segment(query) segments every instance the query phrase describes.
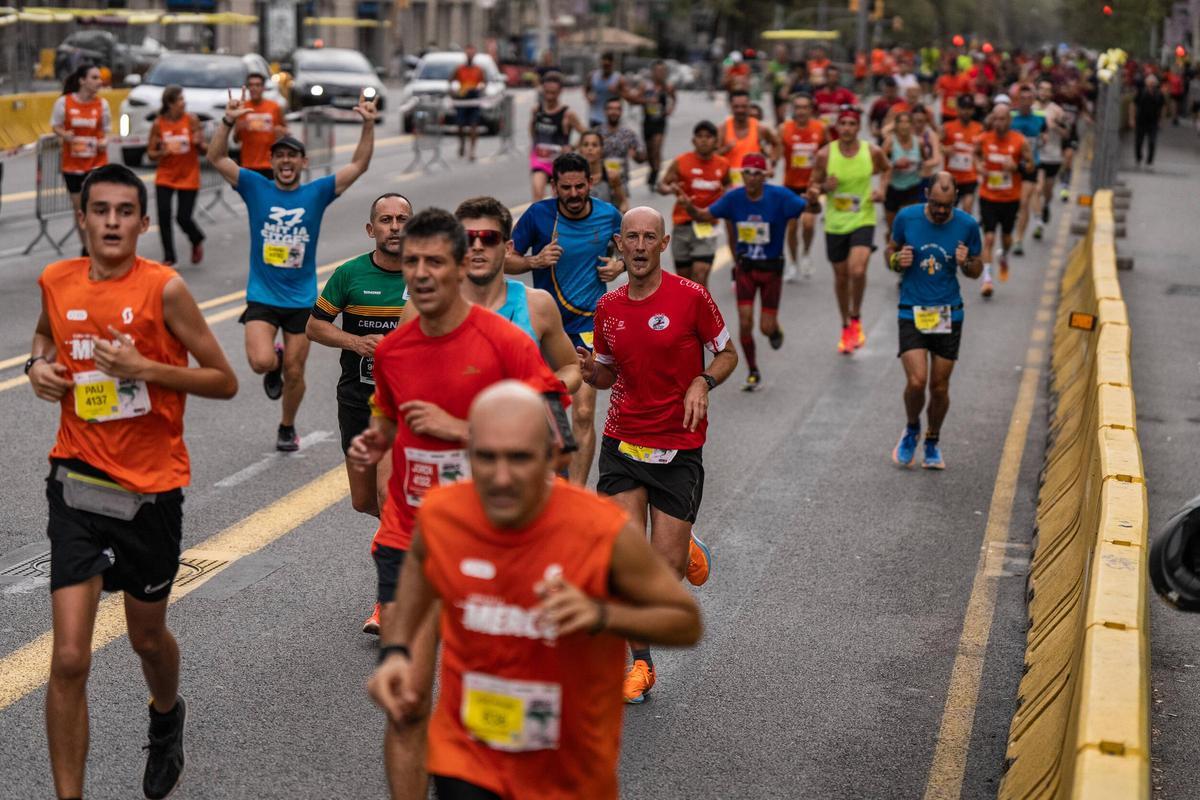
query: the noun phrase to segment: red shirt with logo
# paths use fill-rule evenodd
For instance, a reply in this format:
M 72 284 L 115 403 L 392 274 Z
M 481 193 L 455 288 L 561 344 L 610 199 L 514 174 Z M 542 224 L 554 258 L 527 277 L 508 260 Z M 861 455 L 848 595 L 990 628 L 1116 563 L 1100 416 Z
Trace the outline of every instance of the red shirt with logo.
M 685 393 L 694 379 L 704 371 L 704 348 L 715 354 L 724 348 L 731 337 L 720 312 L 705 287 L 663 270 L 660 285 L 649 297 L 639 300 L 630 299 L 627 284 L 602 296 L 596 307 L 594 344 L 596 361 L 612 368 L 618 376 L 612 390 L 604 434 L 632 445 L 662 449 L 687 450 L 700 448 L 706 439 L 707 418 L 691 432 L 683 426 Z

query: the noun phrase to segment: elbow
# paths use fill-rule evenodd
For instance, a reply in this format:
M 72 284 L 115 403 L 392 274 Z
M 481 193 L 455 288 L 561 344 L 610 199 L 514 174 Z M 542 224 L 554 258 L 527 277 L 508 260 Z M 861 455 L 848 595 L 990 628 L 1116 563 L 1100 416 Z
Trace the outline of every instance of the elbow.
M 216 387 L 217 391 L 214 394 L 214 398 L 226 400 L 231 399 L 236 396 L 239 386 L 237 376 L 231 371 L 223 374 L 223 379 L 220 384 Z

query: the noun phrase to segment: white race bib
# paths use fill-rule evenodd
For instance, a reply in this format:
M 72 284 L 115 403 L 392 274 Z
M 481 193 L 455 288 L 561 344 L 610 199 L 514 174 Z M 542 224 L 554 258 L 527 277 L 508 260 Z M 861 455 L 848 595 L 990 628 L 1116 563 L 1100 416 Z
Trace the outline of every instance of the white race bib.
M 840 193 L 832 195 L 832 206 L 836 211 L 844 213 L 856 213 L 860 211 L 862 199 L 861 196 L 855 194 Z
M 969 153 L 957 152 L 953 152 L 948 162 L 948 166 L 951 171 L 962 172 L 968 171 L 972 168 L 973 156 Z
M 90 137 L 85 137 L 75 136 L 70 143 L 70 155 L 75 158 L 86 159 L 95 158 L 97 151 L 97 139 Z
M 99 423 L 122 419 L 128 419 L 148 414 L 151 409 L 150 397 L 145 381 L 139 380 L 114 378 L 98 370 L 74 373 L 74 402 L 76 415 L 84 421 Z
M 466 450 L 429 451 L 416 448 L 406 447 L 404 451 L 405 459 L 405 472 L 403 481 L 405 500 L 410 506 L 419 507 L 426 493 L 437 487 L 456 483 L 470 477 L 470 469 Z

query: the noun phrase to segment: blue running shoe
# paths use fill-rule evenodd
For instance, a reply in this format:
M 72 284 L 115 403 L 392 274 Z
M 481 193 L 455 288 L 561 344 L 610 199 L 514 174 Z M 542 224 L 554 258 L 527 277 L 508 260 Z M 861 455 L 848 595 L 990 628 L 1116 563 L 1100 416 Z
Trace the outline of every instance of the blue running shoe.
M 925 440 L 925 446 L 922 467 L 926 469 L 945 470 L 945 464 L 937 441 L 932 441 Z
M 918 444 L 920 428 L 916 426 L 906 426 L 905 431 L 892 452 L 892 459 L 894 463 L 902 467 L 911 467 Z

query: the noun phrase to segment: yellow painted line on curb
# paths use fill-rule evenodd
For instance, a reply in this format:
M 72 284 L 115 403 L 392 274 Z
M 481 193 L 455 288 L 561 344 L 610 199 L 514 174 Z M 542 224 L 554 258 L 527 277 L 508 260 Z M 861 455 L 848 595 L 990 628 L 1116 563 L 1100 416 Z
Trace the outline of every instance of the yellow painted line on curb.
M 225 566 L 199 576 L 173 591 L 168 600 L 174 604 L 240 558 L 258 551 L 300 526 L 348 495 L 349 490 L 344 466 L 339 466 L 201 543 L 184 554 L 229 561 Z M 0 660 L 0 711 L 42 687 L 48 680 L 54 634 L 48 631 Z M 97 612 L 91 648 L 94 652 L 127 633 L 121 594 L 113 594 L 101 601 Z
M 995 612 L 999 576 L 988 572 L 988 552 L 1008 546 L 1013 506 L 1030 423 L 1043 368 L 1044 350 L 1036 343 L 1046 340 L 1048 320 L 1042 320 L 1032 329 L 1023 372 L 1003 447 L 987 518 L 987 524 L 953 665 L 932 761 L 923 796 L 924 800 L 956 800 L 960 798 L 989 637 Z M 1062 268 L 1062 256 L 1051 259 L 1043 297 L 1057 290 L 1057 278 Z M 1064 215 L 1057 232 L 1058 241 L 1064 241 L 1069 228 Z

